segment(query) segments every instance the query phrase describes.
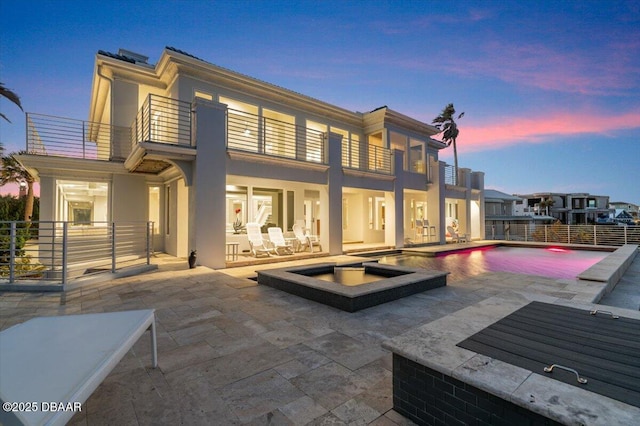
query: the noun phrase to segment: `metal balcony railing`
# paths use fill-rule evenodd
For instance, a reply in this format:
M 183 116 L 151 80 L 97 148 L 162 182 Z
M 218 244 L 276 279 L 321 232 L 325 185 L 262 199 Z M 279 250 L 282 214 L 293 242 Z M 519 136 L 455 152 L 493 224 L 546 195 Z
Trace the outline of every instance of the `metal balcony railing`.
M 106 124 L 31 113 L 26 113 L 27 152 L 32 154 L 107 161 L 126 158 L 129 152 L 130 129 L 126 127 L 113 126 Z
M 371 171 L 386 174 L 392 174 L 392 169 L 391 164 L 392 152 L 390 149 L 377 146 L 373 145 L 367 145 L 368 170 Z
M 149 94 L 138 112 L 134 121 L 131 126 L 131 143 L 133 147 L 140 142 L 153 142 L 184 146 L 192 146 L 192 132 L 191 103 L 156 95 Z
M 232 109 L 227 109 L 227 149 L 256 153 L 271 156 L 324 164 L 328 163 L 325 151 L 325 136 L 323 132 L 285 122 Z
M 1 221 L 0 226 L 0 292 L 3 285 L 27 284 L 56 285 L 64 285 L 74 278 L 104 272 L 112 272 L 128 266 L 149 264 L 153 241 L 153 222 L 92 222 L 81 225 L 65 222 L 42 221 L 38 222 L 10 221 Z
M 640 226 L 593 225 L 565 225 L 561 224 L 543 225 L 517 224 L 511 224 L 506 228 L 502 226 L 496 226 L 486 227 L 486 239 L 534 242 L 575 244 L 584 245 L 596 245 L 619 246 L 626 244 L 640 244 Z
M 392 150 L 374 145 L 367 145 L 364 149 L 364 153 L 361 154 L 361 145 L 356 141 L 344 140 L 342 147 L 342 166 L 346 168 L 357 170 L 361 170 L 385 174 L 392 174 Z
M 449 164 L 445 165 L 445 184 L 452 185 L 457 185 L 458 183 L 458 177 L 456 171 L 456 169 L 454 165 L 447 165 Z
M 347 168 L 358 169 L 360 168 L 361 160 L 360 148 L 360 144 L 358 140 L 351 140 L 343 137 L 342 144 L 342 166 Z

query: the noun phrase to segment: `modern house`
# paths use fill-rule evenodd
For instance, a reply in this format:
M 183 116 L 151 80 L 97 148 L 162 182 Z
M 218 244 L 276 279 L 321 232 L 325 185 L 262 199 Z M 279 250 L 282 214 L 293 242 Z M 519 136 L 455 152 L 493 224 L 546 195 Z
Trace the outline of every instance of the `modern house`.
M 485 225 L 486 239 L 504 239 L 508 240 L 518 238 L 517 235 L 524 233 L 523 226 L 527 226 L 531 229 L 535 229 L 535 226 L 539 224 L 548 224 L 554 222 L 556 219 L 545 214 L 534 214 L 529 208 L 526 212 L 522 207 L 524 201 L 522 198 L 491 189 L 485 189 L 484 193 L 485 207 Z
M 640 223 L 640 206 L 632 203 L 621 201 L 614 202 L 609 202 L 609 208 L 616 212 L 615 217 L 623 213 L 621 212 L 623 211 L 627 213 L 623 215 L 627 220 L 624 222 L 628 223 Z M 631 217 L 631 222 L 628 221 L 629 217 L 627 215 Z
M 228 244 L 237 244 L 241 253 L 250 250 L 247 238 L 241 225 L 255 221 L 265 228 L 275 225 L 288 232 L 297 221 L 318 236 L 325 253 L 341 254 L 352 241 L 400 249 L 408 240 L 424 239 L 418 223 L 426 221 L 437 229 L 432 243 L 446 243 L 446 227 L 456 220 L 461 231 L 475 238 L 484 238 L 484 173 L 461 168 L 457 171 L 439 160 L 439 151 L 446 146 L 432 137 L 439 131 L 434 127 L 384 106 L 367 113 L 353 112 L 213 64 L 168 46 L 154 65 L 145 56 L 125 50 L 114 53 L 99 51 L 96 56 L 88 122 L 34 114 L 27 114 L 27 153 L 17 159 L 40 180 L 40 219 L 67 222 L 76 227 L 89 227 L 116 221 L 154 221 L 154 249 L 185 258 L 191 249 L 198 249 L 198 263 L 215 268 L 224 267 Z
M 518 214 L 527 214 L 551 216 L 562 223 L 570 225 L 592 224 L 596 223 L 599 217 L 609 216 L 609 196 L 593 195 L 586 193 L 560 193 L 542 192 L 531 194 L 514 194 L 518 197 L 522 198 L 522 203 L 517 203 L 516 208 Z

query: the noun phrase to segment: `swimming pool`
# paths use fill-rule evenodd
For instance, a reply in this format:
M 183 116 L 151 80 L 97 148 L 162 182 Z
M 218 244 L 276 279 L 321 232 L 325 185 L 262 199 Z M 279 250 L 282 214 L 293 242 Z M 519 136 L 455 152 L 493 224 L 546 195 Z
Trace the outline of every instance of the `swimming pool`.
M 606 257 L 610 253 L 559 248 L 525 248 L 503 247 L 489 247 L 476 249 L 433 257 L 417 255 L 389 255 L 380 259 L 379 263 L 412 267 L 449 272 L 448 282 L 453 282 L 478 275 L 487 272 L 507 272 L 556 278 L 574 278 L 582 272 Z

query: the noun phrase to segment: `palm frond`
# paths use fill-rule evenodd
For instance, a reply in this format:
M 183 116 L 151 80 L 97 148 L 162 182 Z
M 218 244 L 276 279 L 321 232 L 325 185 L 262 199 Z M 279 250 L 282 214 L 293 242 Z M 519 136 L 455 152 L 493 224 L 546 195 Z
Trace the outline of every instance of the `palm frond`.
M 19 96 L 9 89 L 5 87 L 3 83 L 0 82 L 0 96 L 5 97 L 16 105 L 22 110 L 23 110 Z

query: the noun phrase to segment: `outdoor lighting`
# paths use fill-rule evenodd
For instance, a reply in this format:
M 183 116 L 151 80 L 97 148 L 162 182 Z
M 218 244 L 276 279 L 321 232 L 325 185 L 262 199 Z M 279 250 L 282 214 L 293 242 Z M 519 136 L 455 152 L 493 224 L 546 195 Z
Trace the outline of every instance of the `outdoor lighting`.
M 558 247 L 551 247 L 546 249 L 548 251 L 560 253 L 568 253 L 571 251 L 566 249 Z

